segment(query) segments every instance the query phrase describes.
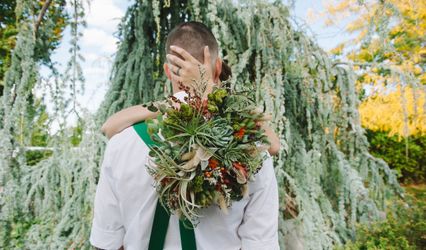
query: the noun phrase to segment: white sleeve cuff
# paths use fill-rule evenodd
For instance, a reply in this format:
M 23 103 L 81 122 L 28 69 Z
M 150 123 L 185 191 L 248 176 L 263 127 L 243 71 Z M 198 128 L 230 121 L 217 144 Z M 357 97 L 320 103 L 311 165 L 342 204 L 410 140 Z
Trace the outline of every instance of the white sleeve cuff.
M 90 243 L 94 246 L 101 249 L 110 250 L 115 250 L 119 249 L 122 245 L 123 243 L 124 229 L 122 228 L 119 229 L 114 231 L 101 229 L 99 228 L 94 225 L 92 225 L 91 233 L 90 238 Z
M 264 241 L 255 241 L 247 239 L 242 239 L 242 250 L 280 250 L 278 240 L 279 239 L 276 238 L 272 239 Z

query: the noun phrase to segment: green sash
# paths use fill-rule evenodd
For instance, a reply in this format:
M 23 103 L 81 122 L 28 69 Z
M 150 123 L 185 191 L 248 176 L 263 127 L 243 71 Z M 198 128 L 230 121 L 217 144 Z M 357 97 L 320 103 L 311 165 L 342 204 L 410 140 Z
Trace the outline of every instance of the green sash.
M 158 200 L 157 202 L 151 234 L 148 250 L 163 250 L 165 240 L 170 217 L 170 213 L 164 208 Z M 196 250 L 196 243 L 195 238 L 194 229 L 185 227 L 183 222 L 179 219 L 179 224 L 181 243 L 182 250 Z M 156 143 L 152 140 L 147 131 L 147 126 L 145 122 L 141 122 L 133 125 L 133 127 L 137 133 L 149 148 Z M 186 223 L 190 225 L 190 223 Z

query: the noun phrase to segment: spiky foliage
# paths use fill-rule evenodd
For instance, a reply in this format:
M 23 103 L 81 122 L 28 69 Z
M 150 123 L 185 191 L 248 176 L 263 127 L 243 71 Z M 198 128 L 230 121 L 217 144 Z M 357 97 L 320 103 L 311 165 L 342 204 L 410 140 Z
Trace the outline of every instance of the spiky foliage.
M 239 201 L 248 194 L 248 184 L 260 169 L 269 143 L 260 123 L 267 120 L 261 110 L 257 110 L 254 102 L 243 92 L 235 92 L 231 89 L 219 88 L 208 94 L 208 99 L 202 99 L 206 88 L 198 93 L 197 88 L 191 93 L 190 86 L 179 85 L 187 94 L 185 103 L 175 97 L 159 105 L 158 110 L 164 110 L 158 119 L 147 121 L 149 134 L 157 144 L 149 147 L 152 159 L 147 166 L 148 171 L 155 180 L 155 186 L 162 204 L 184 221 L 187 220 L 196 226 L 201 216 L 199 211 L 216 203 L 226 214 L 233 201 Z M 197 87 L 201 85 L 207 86 L 207 81 L 196 82 Z M 173 102 L 179 103 L 180 107 L 174 107 Z
M 44 105 L 36 105 L 33 91 L 41 86 L 39 71 L 42 64 L 49 64 L 56 79 L 60 78 L 49 58 L 53 46 L 57 45 L 57 25 L 53 16 L 63 16 L 63 8 L 48 9 L 42 17 L 38 11 L 41 4 L 35 1 L 20 0 L 15 3 L 19 30 L 11 59 L 11 65 L 4 78 L 4 94 L 1 98 L 0 115 L 0 230 L 0 249 L 53 249 L 78 248 L 83 245 L 89 246 L 86 237 L 90 229 L 87 223 L 78 223 L 82 221 L 90 221 L 92 204 L 86 201 L 93 197 L 97 174 L 95 170 L 99 160 L 99 154 L 93 152 L 99 148 L 103 138 L 94 133 L 87 135 L 81 144 L 83 149 L 92 148 L 92 151 L 81 151 L 72 147 L 76 139 L 69 140 L 70 131 L 63 129 L 55 136 L 42 142 L 46 153 L 35 158 L 31 157 L 32 135 L 41 128 L 35 125 L 39 118 L 36 114 L 43 109 Z M 54 99 L 55 114 L 53 119 L 64 120 L 68 106 L 73 104 L 72 99 L 65 97 L 66 90 L 65 83 L 72 89 L 76 87 L 79 72 L 77 66 L 78 48 L 77 44 L 79 35 L 76 29 L 83 12 L 81 1 L 75 0 L 70 3 L 75 12 L 74 21 L 69 23 L 74 32 L 70 65 L 60 81 L 49 85 Z M 86 124 L 89 132 L 91 121 L 89 116 Z M 41 23 L 34 22 L 37 16 L 41 17 Z M 82 177 L 77 183 L 75 177 Z M 45 37 L 56 38 L 50 40 Z M 92 131 L 94 126 L 92 121 Z

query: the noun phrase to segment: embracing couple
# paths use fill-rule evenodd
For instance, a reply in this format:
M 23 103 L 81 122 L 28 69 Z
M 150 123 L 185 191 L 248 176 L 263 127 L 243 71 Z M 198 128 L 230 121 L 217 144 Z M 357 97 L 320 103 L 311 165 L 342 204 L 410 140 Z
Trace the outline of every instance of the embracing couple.
M 242 199 L 233 203 L 226 214 L 216 205 L 203 209 L 199 224 L 194 228 L 185 227 L 176 215 L 164 213 L 159 205 L 157 192 L 153 185 L 155 179 L 147 172 L 146 165 L 149 160 L 149 146 L 151 142 L 145 127 L 131 126 L 147 119 L 156 118 L 158 114 L 138 105 L 123 110 L 110 117 L 102 127 L 102 131 L 110 139 L 105 150 L 94 203 L 94 215 L 90 239 L 91 244 L 98 249 L 161 250 L 195 249 L 202 250 L 274 250 L 279 249 L 278 240 L 278 195 L 277 184 L 271 155 L 277 154 L 279 147 L 279 139 L 266 123 L 262 127 L 271 144 L 268 150 L 268 156 L 253 181 L 249 182 L 249 193 Z M 204 24 L 197 22 L 185 22 L 175 27 L 168 35 L 166 45 L 167 56 L 164 70 L 173 87 L 173 96 L 183 102 L 188 93 L 180 90 L 180 85 L 188 86 L 202 77 L 208 80 L 207 94 L 215 86 L 230 77 L 231 72 L 218 55 L 218 44 L 213 34 Z M 200 66 L 204 69 L 204 74 L 200 74 Z

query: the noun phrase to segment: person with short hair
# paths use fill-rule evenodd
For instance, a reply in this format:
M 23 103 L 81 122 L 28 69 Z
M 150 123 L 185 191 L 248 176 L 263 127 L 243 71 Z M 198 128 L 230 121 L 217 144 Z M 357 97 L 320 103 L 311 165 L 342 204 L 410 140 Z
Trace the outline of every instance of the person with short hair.
M 154 180 L 144 167 L 149 159 L 149 150 L 150 140 L 143 123 L 131 126 L 135 122 L 157 116 L 143 108 L 137 112 L 144 113 L 142 118 L 135 121 L 131 119 L 115 123 L 120 125 L 130 123 L 121 131 L 116 132 L 107 143 L 102 164 L 94 202 L 94 215 L 90 237 L 90 243 L 98 249 L 161 250 L 159 249 L 175 250 L 179 249 L 190 250 L 194 249 L 203 250 L 219 249 L 224 250 L 278 250 L 278 189 L 271 155 L 267 152 L 267 158 L 253 181 L 249 182 L 249 194 L 239 201 L 234 201 L 226 214 L 217 206 L 211 206 L 202 210 L 199 222 L 195 228 L 189 229 L 183 226 L 176 215 L 161 213 L 158 200 L 158 195 L 153 185 Z M 172 83 L 174 96 L 184 102 L 185 93 L 179 90 L 178 83 L 199 77 L 199 67 L 204 67 L 211 86 L 220 83 L 223 64 L 218 55 L 217 43 L 213 34 L 204 24 L 197 22 L 185 22 L 175 27 L 168 35 L 166 49 L 169 55 L 164 66 L 165 73 Z M 122 113 L 114 118 L 126 115 Z

